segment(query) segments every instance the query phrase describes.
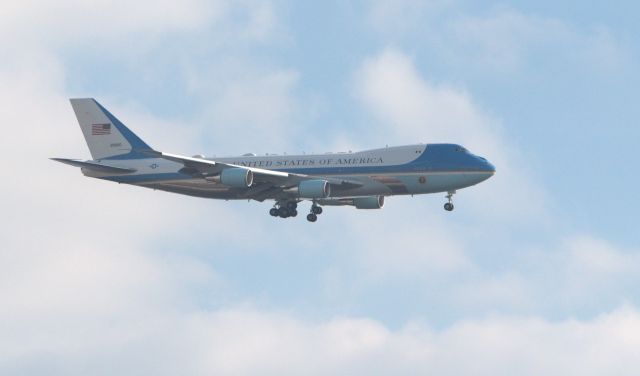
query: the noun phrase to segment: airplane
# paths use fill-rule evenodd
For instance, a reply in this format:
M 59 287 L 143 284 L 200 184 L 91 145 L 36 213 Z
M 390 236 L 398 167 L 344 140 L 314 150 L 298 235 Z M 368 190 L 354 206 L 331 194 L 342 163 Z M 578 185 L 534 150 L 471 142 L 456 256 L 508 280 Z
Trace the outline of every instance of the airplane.
M 315 222 L 325 206 L 350 206 L 360 209 L 382 209 L 386 197 L 397 195 L 414 195 L 446 192 L 444 209 L 451 212 L 454 208 L 452 198 L 457 190 L 475 185 L 495 175 L 495 167 L 484 158 L 473 154 L 458 144 L 421 144 L 380 148 L 356 152 L 303 155 L 272 155 L 258 156 L 251 153 L 236 157 L 206 158 L 202 155 L 184 156 L 154 150 L 93 98 L 77 98 L 70 101 L 92 156 L 91 160 L 56 158 L 52 160 L 80 168 L 84 176 L 198 197 L 229 200 L 275 201 L 268 213 L 274 217 L 286 218 L 297 216 L 298 203 L 310 200 L 311 206 L 307 221 Z

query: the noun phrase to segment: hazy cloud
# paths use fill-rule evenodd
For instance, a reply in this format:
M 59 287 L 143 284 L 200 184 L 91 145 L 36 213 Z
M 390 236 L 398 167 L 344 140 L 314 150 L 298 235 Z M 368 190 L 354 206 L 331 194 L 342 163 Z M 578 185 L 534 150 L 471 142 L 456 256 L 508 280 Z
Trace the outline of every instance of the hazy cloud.
M 231 308 L 215 312 L 178 315 L 157 313 L 147 318 L 109 325 L 109 334 L 101 337 L 81 335 L 82 331 L 92 327 L 107 329 L 107 323 L 78 323 L 66 336 L 69 342 L 53 347 L 34 346 L 29 353 L 49 354 L 38 359 L 11 357 L 4 363 L 19 369 L 22 361 L 36 361 L 40 370 L 47 368 L 49 374 L 73 374 L 82 369 L 99 369 L 106 373 L 136 369 L 146 373 L 171 374 L 177 371 L 190 374 L 320 374 L 335 373 L 398 374 L 435 373 L 445 375 L 471 374 L 476 375 L 540 375 L 562 375 L 575 372 L 587 375 L 598 375 L 611 372 L 622 375 L 635 375 L 638 371 L 637 348 L 640 343 L 640 315 L 633 309 L 623 308 L 590 320 L 569 320 L 554 322 L 532 318 L 520 318 L 497 316 L 479 320 L 464 320 L 444 330 L 436 330 L 418 322 L 410 323 L 397 330 L 391 330 L 374 320 L 354 318 L 340 318 L 318 323 L 296 319 L 286 314 L 262 312 L 244 308 Z M 93 352 L 106 346 L 99 357 Z M 119 361 L 111 362 L 115 356 Z
M 377 137 L 398 144 L 422 142 L 429 143 L 450 142 L 463 144 L 474 153 L 485 157 L 497 166 L 497 174 L 489 182 L 473 189 L 474 194 L 482 195 L 480 201 L 485 209 L 490 207 L 493 214 L 509 215 L 514 221 L 527 216 L 545 216 L 544 209 L 547 203 L 543 189 L 526 173 L 528 167 L 522 164 L 522 160 L 510 142 L 505 139 L 500 121 L 491 117 L 476 105 L 469 94 L 464 89 L 428 82 L 418 70 L 410 57 L 394 49 L 386 49 L 378 54 L 366 59 L 355 74 L 354 92 L 366 108 L 380 121 L 374 133 Z
M 197 90 L 205 95 L 212 94 L 199 121 L 204 124 L 203 137 L 215 145 L 223 140 L 225 145 L 220 145 L 219 153 L 232 153 L 263 152 L 280 153 L 293 147 L 300 131 L 294 121 L 299 113 L 300 103 L 295 95 L 299 75 L 294 71 L 280 71 L 260 73 L 249 70 L 243 72 L 242 76 L 224 83 L 221 87 L 211 90 L 205 86 Z M 233 137 L 229 137 L 229 130 L 233 130 Z
M 560 19 L 543 15 L 523 13 L 513 8 L 501 6 L 486 7 L 479 11 L 466 11 L 462 5 L 452 1 L 416 1 L 410 0 L 396 1 L 379 0 L 372 3 L 369 14 L 372 27 L 390 42 L 402 44 L 405 40 L 413 40 L 412 45 L 426 45 L 436 51 L 437 59 L 446 64 L 454 64 L 462 69 L 474 71 L 485 70 L 503 75 L 539 69 L 540 64 L 549 64 L 567 69 L 585 68 L 612 74 L 629 65 L 630 58 L 629 49 L 604 26 L 579 27 Z

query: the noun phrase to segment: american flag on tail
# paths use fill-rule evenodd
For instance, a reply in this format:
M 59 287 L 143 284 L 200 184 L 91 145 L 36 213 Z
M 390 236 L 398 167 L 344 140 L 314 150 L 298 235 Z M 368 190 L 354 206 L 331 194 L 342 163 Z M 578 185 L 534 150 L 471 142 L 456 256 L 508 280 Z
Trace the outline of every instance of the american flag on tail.
M 103 123 L 105 124 L 92 124 L 91 127 L 91 134 L 94 135 L 109 135 L 111 132 L 111 124 L 107 123 Z

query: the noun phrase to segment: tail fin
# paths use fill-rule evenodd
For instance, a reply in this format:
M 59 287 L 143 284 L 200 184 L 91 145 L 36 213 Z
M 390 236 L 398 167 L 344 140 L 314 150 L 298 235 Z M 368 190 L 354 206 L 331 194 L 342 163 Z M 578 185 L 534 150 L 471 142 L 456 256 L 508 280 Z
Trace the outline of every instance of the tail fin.
M 143 152 L 154 150 L 103 107 L 94 98 L 82 98 L 80 99 L 69 99 L 77 118 L 93 159 L 95 160 L 108 159 L 129 159 L 150 158 Z

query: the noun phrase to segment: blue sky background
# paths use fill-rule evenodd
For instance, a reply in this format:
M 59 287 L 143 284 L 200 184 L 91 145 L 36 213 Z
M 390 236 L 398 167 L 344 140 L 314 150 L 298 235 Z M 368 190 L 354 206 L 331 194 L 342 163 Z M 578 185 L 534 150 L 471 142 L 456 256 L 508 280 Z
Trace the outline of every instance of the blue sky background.
M 6 57 L 0 63 L 0 105 L 5 133 L 3 167 L 12 178 L 2 186 L 3 212 L 0 291 L 7 307 L 0 315 L 0 368 L 3 374 L 47 373 L 265 374 L 388 373 L 487 374 L 638 374 L 640 335 L 639 292 L 640 252 L 636 200 L 639 84 L 637 5 L 632 2 L 549 2 L 373 1 L 369 2 L 209 1 L 192 0 L 183 2 L 29 2 L 12 3 L 0 17 L 0 45 Z M 458 192 L 455 213 L 443 212 L 441 195 L 390 198 L 381 212 L 330 207 L 313 226 L 302 219 L 277 221 L 267 215 L 269 204 L 201 200 L 83 178 L 78 171 L 48 162 L 47 157 L 89 157 L 67 98 L 93 96 L 150 144 L 160 150 L 186 154 L 227 155 L 249 152 L 323 152 L 425 142 L 459 142 L 495 163 L 499 174 L 480 186 Z

